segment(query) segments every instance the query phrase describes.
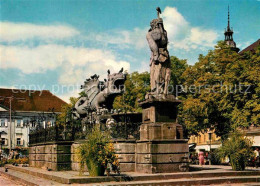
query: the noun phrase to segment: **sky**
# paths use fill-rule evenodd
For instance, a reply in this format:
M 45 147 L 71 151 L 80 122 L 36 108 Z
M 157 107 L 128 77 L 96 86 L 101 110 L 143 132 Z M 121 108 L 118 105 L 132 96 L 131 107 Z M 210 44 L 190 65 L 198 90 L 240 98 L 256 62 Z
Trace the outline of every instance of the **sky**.
M 199 54 L 207 54 L 208 50 L 214 49 L 217 41 L 224 39 L 224 29 L 227 25 L 227 10 L 229 4 L 231 26 L 234 30 L 234 40 L 239 48 L 242 49 L 259 39 L 260 27 L 260 0 L 139 0 L 29 0 L 0 0 L 0 87 L 39 90 L 47 89 L 67 102 L 70 96 L 77 96 L 81 84 L 93 74 L 98 74 L 105 79 L 107 68 L 112 72 L 117 72 L 122 67 L 129 72 L 137 71 L 141 72 L 149 71 L 150 50 L 146 40 L 146 36 L 151 20 L 157 17 L 156 12 L 156 7 L 160 6 L 165 28 L 168 34 L 169 43 L 168 48 L 170 54 L 182 59 L 187 59 L 189 65 L 193 65 L 197 60 Z

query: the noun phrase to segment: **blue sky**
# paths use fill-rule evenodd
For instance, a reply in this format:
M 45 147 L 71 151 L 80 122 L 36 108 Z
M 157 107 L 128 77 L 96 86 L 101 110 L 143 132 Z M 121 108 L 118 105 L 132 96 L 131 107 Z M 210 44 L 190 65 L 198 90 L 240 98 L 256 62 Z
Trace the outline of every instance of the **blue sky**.
M 123 67 L 130 72 L 148 70 L 150 51 L 145 38 L 151 20 L 156 18 L 156 7 L 160 5 L 165 26 L 168 33 L 170 55 L 174 55 L 182 59 L 187 59 L 189 64 L 194 64 L 200 54 L 206 54 L 208 50 L 213 49 L 216 42 L 223 39 L 223 33 L 227 23 L 227 6 L 230 5 L 231 25 L 234 29 L 234 39 L 240 50 L 259 39 L 260 27 L 260 0 L 254 0 L 177 0 L 158 0 L 154 1 L 148 0 L 73 0 L 31 0 L 7 1 L 1 0 L 0 20 L 0 86 L 30 89 L 49 89 L 55 94 L 67 100 L 69 96 L 75 96 L 77 91 L 72 91 L 73 87 L 82 84 L 85 78 L 96 73 L 104 77 L 107 70 L 116 71 Z

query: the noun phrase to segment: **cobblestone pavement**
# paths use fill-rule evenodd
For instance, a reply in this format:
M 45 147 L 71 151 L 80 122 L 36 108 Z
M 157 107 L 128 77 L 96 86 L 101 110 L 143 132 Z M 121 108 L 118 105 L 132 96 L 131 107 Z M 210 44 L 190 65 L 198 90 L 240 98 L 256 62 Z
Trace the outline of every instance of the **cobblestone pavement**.
M 14 181 L 13 181 L 9 178 L 1 174 L 0 175 L 0 186 L 20 186 L 23 185 L 18 183 Z

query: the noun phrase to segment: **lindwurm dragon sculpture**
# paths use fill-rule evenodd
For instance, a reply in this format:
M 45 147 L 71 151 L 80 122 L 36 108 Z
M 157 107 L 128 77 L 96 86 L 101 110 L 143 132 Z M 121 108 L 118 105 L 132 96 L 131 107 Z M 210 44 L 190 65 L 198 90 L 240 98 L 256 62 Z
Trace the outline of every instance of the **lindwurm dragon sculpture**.
M 84 92 L 86 96 L 80 97 L 79 99 L 76 103 L 72 113 L 73 113 L 74 118 L 82 118 L 87 117 L 90 113 L 94 112 L 98 112 L 102 109 L 106 109 L 108 110 L 112 109 L 113 102 L 116 96 L 123 93 L 124 89 L 124 83 L 126 79 L 126 74 L 123 73 L 123 68 L 117 73 L 110 74 L 110 70 L 108 70 L 107 80 L 101 81 L 99 80 L 99 76 L 95 74 L 85 81 L 81 88 L 84 89 Z

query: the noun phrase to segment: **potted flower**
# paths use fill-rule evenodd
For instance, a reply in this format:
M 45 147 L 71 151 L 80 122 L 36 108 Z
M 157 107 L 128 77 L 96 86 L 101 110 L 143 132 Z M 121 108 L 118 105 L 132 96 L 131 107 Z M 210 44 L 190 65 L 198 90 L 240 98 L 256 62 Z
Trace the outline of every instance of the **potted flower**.
M 111 138 L 109 133 L 108 131 L 102 132 L 97 124 L 87 136 L 87 140 L 82 144 L 79 146 L 78 151 L 77 153 L 80 160 L 81 169 L 80 173 L 81 172 L 82 174 L 85 163 L 87 165 L 90 177 L 91 176 L 104 176 L 104 173 L 107 168 L 107 165 L 110 164 L 114 165 L 114 169 L 112 165 L 113 170 L 119 172 L 117 168 L 119 165 L 113 144 L 113 143 L 110 142 Z

